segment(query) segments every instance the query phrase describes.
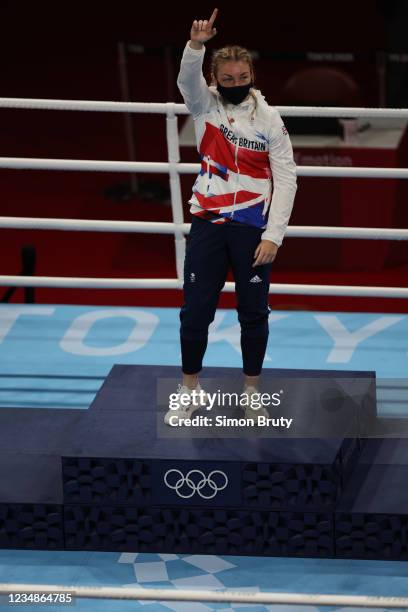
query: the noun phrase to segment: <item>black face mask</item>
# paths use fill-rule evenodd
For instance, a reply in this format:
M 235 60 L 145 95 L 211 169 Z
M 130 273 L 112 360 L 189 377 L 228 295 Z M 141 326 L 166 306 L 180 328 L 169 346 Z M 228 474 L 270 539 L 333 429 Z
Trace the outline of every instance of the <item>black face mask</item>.
M 230 102 L 233 104 L 240 104 L 247 96 L 251 87 L 253 87 L 253 82 L 243 86 L 225 87 L 217 83 L 217 89 L 220 94 Z

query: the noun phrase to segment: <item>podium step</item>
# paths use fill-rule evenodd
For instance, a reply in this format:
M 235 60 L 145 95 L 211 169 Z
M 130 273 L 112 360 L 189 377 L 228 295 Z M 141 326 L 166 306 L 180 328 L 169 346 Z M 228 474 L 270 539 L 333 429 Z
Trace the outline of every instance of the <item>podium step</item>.
M 340 501 L 344 499 L 359 459 L 369 452 L 359 434 L 376 417 L 375 372 L 264 369 L 260 391 L 280 399 L 278 404 L 268 407 L 271 418 L 281 416 L 292 420 L 291 428 L 272 425 L 266 428 L 231 426 L 187 428 L 175 428 L 164 425 L 163 416 L 168 409 L 169 394 L 175 392 L 179 378 L 179 367 L 114 365 L 88 411 L 5 409 L 0 411 L 1 466 L 0 471 L 0 547 L 65 548 L 73 550 L 103 550 L 215 554 L 274 555 L 331 557 L 336 555 L 335 517 Z M 241 391 L 242 372 L 235 368 L 207 368 L 201 385 L 215 397 L 217 390 L 232 394 Z M 242 417 L 242 409 L 221 404 L 218 397 L 210 410 L 200 409 L 201 416 Z
M 384 440 L 370 439 L 367 443 L 351 478 L 346 487 L 335 511 L 335 534 L 336 556 L 346 558 L 404 560 L 408 559 L 408 439 L 388 439 Z

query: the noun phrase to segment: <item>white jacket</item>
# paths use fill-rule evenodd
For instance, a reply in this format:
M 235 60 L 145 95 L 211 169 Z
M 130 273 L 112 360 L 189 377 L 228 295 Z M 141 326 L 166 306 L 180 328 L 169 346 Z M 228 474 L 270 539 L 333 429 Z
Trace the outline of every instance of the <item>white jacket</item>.
M 192 49 L 187 41 L 182 58 L 177 83 L 186 105 L 193 117 L 198 150 L 201 160 L 201 170 L 195 182 L 190 200 L 190 212 L 216 223 L 235 221 L 263 228 L 262 238 L 270 240 L 280 246 L 289 221 L 297 188 L 296 171 L 291 142 L 283 122 L 277 109 L 268 105 L 260 90 L 252 88 L 249 97 L 238 105 L 227 103 L 214 86 L 208 86 L 202 72 L 205 46 L 200 50 Z

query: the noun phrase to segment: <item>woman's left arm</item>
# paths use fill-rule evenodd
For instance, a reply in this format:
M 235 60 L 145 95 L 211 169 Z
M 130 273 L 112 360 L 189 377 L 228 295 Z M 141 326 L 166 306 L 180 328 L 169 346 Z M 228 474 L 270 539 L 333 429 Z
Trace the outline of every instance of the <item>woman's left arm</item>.
M 272 124 L 269 136 L 269 157 L 273 178 L 273 196 L 271 201 L 267 226 L 262 235 L 262 239 L 255 252 L 255 259 L 253 266 L 271 262 L 275 259 L 278 248 L 281 246 L 293 207 L 294 200 L 297 189 L 296 165 L 293 156 L 293 150 L 289 135 L 277 109 L 272 109 Z

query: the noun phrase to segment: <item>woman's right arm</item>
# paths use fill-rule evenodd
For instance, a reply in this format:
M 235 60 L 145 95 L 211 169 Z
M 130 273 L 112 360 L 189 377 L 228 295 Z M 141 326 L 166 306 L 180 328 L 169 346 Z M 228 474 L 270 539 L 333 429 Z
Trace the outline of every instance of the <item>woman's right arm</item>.
M 202 68 L 205 51 L 204 43 L 214 37 L 217 32 L 213 26 L 218 10 L 219 9 L 215 9 L 209 21 L 194 21 L 190 33 L 190 38 L 184 50 L 181 62 L 179 74 L 177 80 L 177 84 L 187 107 L 191 114 L 195 117 L 202 113 L 209 107 L 212 95 L 209 90 L 208 86 L 202 72 Z

